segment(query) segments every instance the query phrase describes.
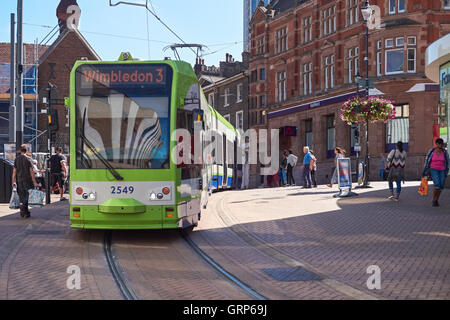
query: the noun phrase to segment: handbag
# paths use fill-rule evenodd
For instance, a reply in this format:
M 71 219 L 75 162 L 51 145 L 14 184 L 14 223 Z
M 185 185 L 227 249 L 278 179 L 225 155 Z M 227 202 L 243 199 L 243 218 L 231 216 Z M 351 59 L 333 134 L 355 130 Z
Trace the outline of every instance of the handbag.
M 44 205 L 43 202 L 45 197 L 45 193 L 44 192 L 37 189 L 32 189 L 28 190 L 29 194 L 28 205 L 32 207 L 41 207 Z
M 9 207 L 11 209 L 19 209 L 20 207 L 20 200 L 16 189 L 13 189 L 12 192 L 10 200 Z
M 422 195 L 423 196 L 427 196 L 428 194 L 428 178 L 426 177 L 422 177 L 421 179 L 421 183 L 418 189 L 418 193 Z

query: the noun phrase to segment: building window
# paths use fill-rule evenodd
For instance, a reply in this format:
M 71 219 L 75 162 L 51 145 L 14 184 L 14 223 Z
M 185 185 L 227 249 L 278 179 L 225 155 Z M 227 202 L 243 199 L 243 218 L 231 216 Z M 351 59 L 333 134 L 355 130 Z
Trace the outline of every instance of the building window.
M 214 93 L 209 93 L 208 96 L 208 104 L 212 106 L 213 108 L 214 106 Z
M 382 74 L 382 69 L 381 71 L 382 65 L 382 53 L 383 52 L 379 51 L 377 53 L 377 76 L 381 76 Z
M 265 118 L 264 111 L 260 111 L 259 114 L 259 124 L 264 124 L 265 122 Z
M 312 123 L 312 119 L 307 119 L 309 120 L 305 120 L 305 146 L 307 146 L 311 149 L 313 149 L 313 136 Z
M 236 112 L 236 129 L 240 129 L 242 130 L 244 129 L 243 124 L 243 111 L 240 111 Z
M 259 97 L 259 106 L 260 108 L 264 108 L 265 106 L 265 95 L 263 95 Z
M 347 0 L 347 25 L 349 25 L 349 26 L 353 24 L 358 23 L 359 19 L 359 13 L 358 4 L 358 0 Z
M 334 88 L 334 73 L 335 69 L 334 64 L 334 55 L 332 55 L 324 58 L 324 76 L 325 82 L 324 81 L 325 89 L 326 90 L 330 88 Z
M 230 121 L 230 114 L 227 114 L 223 116 L 225 120 L 226 119 L 229 123 Z
M 348 81 L 349 83 L 353 83 L 354 77 L 356 75 L 359 73 L 359 49 L 360 48 L 357 47 L 350 49 L 348 51 L 348 59 L 347 63 L 348 67 Z
M 410 46 L 415 46 L 416 44 L 416 38 L 415 36 L 411 36 L 407 38 L 407 45 Z
M 389 14 L 392 14 L 405 12 L 405 0 L 389 0 Z
M 261 37 L 257 39 L 257 54 L 263 54 L 265 53 L 265 49 L 263 48 L 265 48 L 264 43 L 265 43 L 264 38 L 265 37 Z
M 276 54 L 283 52 L 287 50 L 287 27 L 285 27 L 280 29 L 275 32 L 275 53 L 278 53 Z
M 265 80 L 265 68 L 261 68 L 263 69 L 260 69 L 260 80 Z
M 404 38 L 402 37 L 398 37 L 400 38 L 396 38 L 396 46 L 399 47 L 403 47 L 404 45 Z
M 390 121 L 386 124 L 386 146 L 385 151 L 388 152 L 396 148 L 396 143 L 402 140 L 405 151 L 408 151 L 409 135 L 409 107 L 408 103 L 403 105 L 395 105 L 396 113 L 395 118 Z
M 336 6 L 334 6 L 326 9 L 322 11 L 322 16 L 323 36 L 336 32 L 336 18 L 337 20 L 336 13 Z
M 229 102 L 230 90 L 231 89 L 227 88 L 224 91 L 224 107 L 229 106 Z
M 407 65 L 407 72 L 410 73 L 415 73 L 416 71 L 416 49 L 414 48 L 408 48 L 407 51 L 407 60 L 408 58 Z
M 335 117 L 334 115 L 330 115 L 326 117 L 327 140 L 327 158 L 332 158 L 334 157 L 335 139 Z
M 312 63 L 308 63 L 303 65 L 303 94 L 306 95 L 311 94 L 312 92 Z
M 391 39 L 386 39 L 385 42 L 385 48 L 393 48 L 394 46 L 394 41 L 391 37 Z
M 444 9 L 450 10 L 450 0 L 444 0 Z
M 385 53 L 385 73 L 388 74 L 396 74 L 403 73 L 404 71 L 404 49 L 395 49 L 393 50 L 386 50 Z
M 257 81 L 257 70 L 253 70 L 251 71 L 250 82 L 252 82 L 252 83 Z
M 286 72 L 278 72 L 277 75 L 277 101 L 280 102 L 285 101 L 287 97 L 286 94 Z
M 312 40 L 312 17 L 308 17 L 303 19 L 303 44 Z
M 237 87 L 237 101 L 235 102 L 240 102 L 242 101 L 243 93 L 243 84 L 239 84 Z

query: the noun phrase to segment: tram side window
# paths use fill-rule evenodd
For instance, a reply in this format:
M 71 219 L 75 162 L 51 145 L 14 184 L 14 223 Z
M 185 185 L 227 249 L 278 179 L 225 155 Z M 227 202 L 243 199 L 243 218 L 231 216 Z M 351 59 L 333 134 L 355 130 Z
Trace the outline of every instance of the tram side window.
M 191 154 L 195 153 L 194 152 L 194 129 L 193 112 L 189 110 L 178 110 L 177 115 L 177 129 L 184 129 L 188 130 L 191 136 Z M 201 178 L 201 165 L 191 163 L 189 164 L 183 164 L 179 167 L 181 167 L 181 179 L 184 180 L 188 179 Z

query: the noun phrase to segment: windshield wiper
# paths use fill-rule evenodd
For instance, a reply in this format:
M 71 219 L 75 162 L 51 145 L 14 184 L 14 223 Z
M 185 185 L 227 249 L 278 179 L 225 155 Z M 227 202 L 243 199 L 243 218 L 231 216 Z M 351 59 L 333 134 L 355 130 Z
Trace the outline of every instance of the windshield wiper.
M 83 119 L 82 132 L 80 132 L 80 137 L 81 137 L 83 141 L 94 154 L 105 166 L 109 171 L 116 179 L 120 181 L 124 179 L 111 165 L 108 160 L 105 159 L 95 148 L 92 144 L 86 137 L 84 134 L 85 121 L 86 117 L 86 113 L 87 109 L 84 110 Z M 80 152 L 83 153 L 83 147 Z
M 105 159 L 95 148 L 89 140 L 85 137 L 83 133 L 81 133 L 80 136 L 82 139 L 84 143 L 94 154 L 105 166 L 114 177 L 119 181 L 124 179 L 111 165 L 108 160 Z

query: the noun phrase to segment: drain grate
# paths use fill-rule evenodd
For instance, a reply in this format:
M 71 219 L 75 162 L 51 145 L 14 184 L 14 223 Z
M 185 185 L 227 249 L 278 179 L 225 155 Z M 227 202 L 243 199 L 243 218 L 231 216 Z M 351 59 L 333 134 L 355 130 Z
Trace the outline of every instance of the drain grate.
M 324 278 L 302 267 L 292 267 L 290 268 L 275 268 L 263 269 L 264 272 L 274 278 L 275 280 L 284 282 L 305 281 L 316 281 L 321 280 Z

